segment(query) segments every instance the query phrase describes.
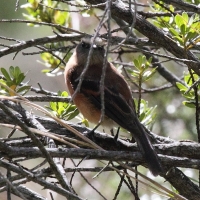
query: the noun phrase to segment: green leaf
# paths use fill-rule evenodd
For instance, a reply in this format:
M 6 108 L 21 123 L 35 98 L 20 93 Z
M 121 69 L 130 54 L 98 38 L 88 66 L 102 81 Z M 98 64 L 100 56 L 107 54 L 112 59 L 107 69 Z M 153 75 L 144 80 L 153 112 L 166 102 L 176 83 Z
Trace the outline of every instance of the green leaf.
M 182 13 L 183 20 L 185 25 L 188 24 L 188 14 L 185 12 Z
M 183 26 L 184 22 L 182 16 L 181 17 L 178 13 L 175 17 L 175 21 L 176 25 L 180 28 L 182 24 Z
M 66 102 L 50 102 L 49 107 L 45 106 L 52 111 L 53 111 L 53 114 L 62 119 L 69 120 L 73 118 L 77 115 L 79 114 L 79 112 L 74 104 L 73 104 Z M 60 92 L 62 91 L 58 91 L 58 96 L 68 97 L 68 93 L 66 91 Z
M 169 28 L 170 33 L 174 36 L 179 36 L 179 32 L 177 31 L 173 28 Z
M 57 111 L 57 103 L 55 102 L 50 102 L 50 107 L 53 111 Z
M 194 14 L 189 18 L 188 25 L 189 26 L 191 26 L 193 24 L 196 17 L 196 14 Z
M 18 93 L 22 92 L 27 91 L 29 90 L 31 86 L 21 86 L 23 87 L 19 87 L 16 92 Z
M 190 108 L 196 108 L 195 103 L 196 102 L 188 101 L 183 101 L 183 105 L 184 105 Z
M 20 84 L 25 78 L 25 77 L 24 73 L 20 73 L 17 78 L 16 80 L 16 84 L 19 85 L 20 85 Z
M 188 32 L 186 38 L 185 39 L 186 41 L 191 40 L 193 40 L 198 34 L 195 32 L 190 32 L 192 31 Z
M 143 112 L 142 112 L 139 117 L 139 120 L 142 122 L 143 121 L 145 117 L 145 113 Z
M 135 67 L 139 70 L 140 69 L 140 65 L 138 60 L 136 59 L 133 60 Z
M 82 121 L 82 125 L 83 124 L 87 127 L 89 127 L 89 123 L 87 119 L 84 118 Z
M 13 85 L 15 83 L 12 81 L 5 81 L 5 84 L 9 87 Z
M 11 81 L 11 78 L 9 74 L 5 68 L 1 68 L 1 71 L 5 78 L 9 81 Z
M 76 109 L 68 114 L 68 116 L 67 120 L 70 120 L 74 118 L 79 114 L 79 111 L 76 107 Z
M 130 74 L 134 77 L 138 77 L 140 73 L 139 71 L 133 70 L 132 71 Z
M 56 24 L 65 25 L 66 20 L 67 16 L 67 15 L 66 11 L 65 13 L 60 11 L 55 11 L 53 15 L 54 19 L 54 20 Z
M 187 91 L 188 89 L 186 86 L 179 82 L 176 82 L 176 84 L 180 91 Z
M 67 97 L 69 96 L 68 92 L 64 91 L 58 96 Z
M 52 70 L 48 69 L 44 69 L 43 68 L 42 73 L 48 73 Z
M 18 92 L 22 95 L 23 95 L 29 91 L 30 86 L 27 85 L 28 81 L 25 85 L 24 82 L 22 86 L 20 86 L 25 77 L 24 72 L 23 74 L 18 66 L 16 67 L 10 66 L 8 71 L 3 68 L 1 68 L 1 71 L 4 76 L 7 79 L 5 80 L 4 81 L 5 85 L 12 89 L 16 92 Z M 5 90 L 8 96 L 10 96 L 15 95 L 4 88 L 2 89 Z
M 155 68 L 151 70 L 149 70 L 144 72 L 143 77 L 143 82 L 145 82 L 149 80 L 156 72 L 156 68 Z
M 14 69 L 14 78 L 17 79 L 21 73 L 21 71 L 19 67 L 17 65 Z
M 186 33 L 186 25 L 184 24 L 183 23 L 180 27 L 180 28 L 181 33 L 184 37 Z
M 177 40 L 178 40 L 179 44 L 183 46 L 184 42 L 182 37 L 178 36 L 173 37 Z
M 10 66 L 9 71 L 11 77 L 14 78 L 14 71 L 15 71 L 13 66 Z

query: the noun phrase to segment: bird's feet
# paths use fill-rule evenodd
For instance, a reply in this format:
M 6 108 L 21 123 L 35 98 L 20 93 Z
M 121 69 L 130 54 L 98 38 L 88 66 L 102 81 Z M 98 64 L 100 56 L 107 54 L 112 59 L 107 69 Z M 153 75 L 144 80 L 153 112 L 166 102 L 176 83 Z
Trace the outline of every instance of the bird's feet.
M 120 127 L 118 127 L 116 134 L 114 134 L 114 130 L 112 128 L 110 131 L 112 136 L 113 134 L 114 137 L 114 141 L 116 145 L 118 145 L 118 141 L 119 131 Z
M 91 130 L 86 133 L 85 134 L 86 138 L 87 137 L 93 141 L 95 141 L 95 139 L 94 135 L 95 131 L 99 126 L 99 124 L 97 125 Z

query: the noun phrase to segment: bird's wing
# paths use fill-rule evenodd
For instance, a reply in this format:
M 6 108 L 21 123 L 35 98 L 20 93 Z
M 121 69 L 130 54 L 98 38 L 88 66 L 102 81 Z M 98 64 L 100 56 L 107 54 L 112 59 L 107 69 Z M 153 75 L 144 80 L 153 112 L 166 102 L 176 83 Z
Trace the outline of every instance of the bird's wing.
M 151 144 L 145 131 L 139 121 L 134 110 L 128 103 L 121 93 L 117 90 L 115 86 L 107 85 L 103 85 L 104 97 L 104 102 L 102 103 L 101 100 L 100 84 L 98 81 L 89 79 L 84 79 L 81 85 L 80 93 L 87 97 L 92 104 L 97 108 L 101 110 L 103 103 L 105 108 L 105 115 L 117 123 L 118 125 L 131 132 L 131 133 L 136 140 L 148 164 L 150 169 L 156 177 L 162 170 L 158 157 L 153 148 Z M 73 85 L 75 86 L 77 84 L 77 83 Z
M 100 84 L 98 81 L 94 80 L 84 79 L 81 85 L 81 87 L 80 92 L 89 99 L 92 104 L 96 106 L 100 111 L 104 103 L 105 112 L 104 110 L 106 116 L 110 118 L 114 121 L 120 126 L 130 131 L 131 131 L 130 128 L 132 128 L 135 121 L 136 116 L 135 112 L 128 103 L 123 96 L 119 91 L 117 91 L 115 87 L 111 86 L 104 85 L 103 88 L 104 93 L 103 96 L 104 102 L 101 102 L 101 97 Z

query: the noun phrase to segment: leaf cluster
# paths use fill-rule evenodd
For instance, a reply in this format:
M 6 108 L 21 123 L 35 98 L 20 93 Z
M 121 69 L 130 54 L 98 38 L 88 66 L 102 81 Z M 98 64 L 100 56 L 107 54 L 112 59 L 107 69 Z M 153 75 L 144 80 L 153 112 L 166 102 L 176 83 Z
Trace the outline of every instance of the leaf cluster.
M 40 22 L 44 22 L 53 23 L 61 25 L 69 25 L 70 20 L 70 16 L 69 12 L 66 12 L 61 8 L 65 5 L 60 3 L 59 3 L 49 0 L 43 0 L 41 4 L 41 1 L 39 0 L 29 0 L 28 3 L 25 4 L 20 7 L 24 8 L 27 12 L 27 14 L 23 14 L 27 19 Z M 32 26 L 34 26 L 34 24 L 29 24 Z
M 48 107 L 47 105 L 46 108 L 48 108 L 53 114 L 59 118 L 67 120 L 70 120 L 76 117 L 79 113 L 79 112 L 75 105 L 69 102 L 70 103 L 66 102 L 50 102 Z M 63 97 L 67 97 L 69 96 L 67 92 L 66 91 L 60 92 L 59 90 L 58 95 L 59 96 Z
M 146 3 L 143 7 L 141 3 L 138 4 L 140 9 L 134 6 L 130 9 L 132 1 L 105 1 L 105 4 L 100 1 L 73 1 L 29 0 L 21 8 L 27 13 L 22 15 L 29 20 L 28 26 L 36 27 L 42 25 L 43 22 L 54 30 L 55 37 L 49 37 L 39 38 L 40 43 L 37 44 L 30 40 L 25 44 L 30 46 L 21 46 L 24 42 L 8 47 L 9 52 L 19 51 L 33 46 L 39 49 L 38 54 L 40 54 L 44 67 L 42 72 L 48 75 L 54 76 L 62 74 L 66 63 L 71 55 L 71 51 L 75 46 L 80 38 L 90 33 L 90 29 L 99 36 L 112 42 L 109 44 L 120 45 L 106 56 L 110 61 L 110 53 L 116 55 L 120 66 L 124 70 L 124 74 L 131 86 L 131 91 L 139 96 L 135 99 L 136 111 L 141 122 L 146 126 L 151 126 L 155 120 L 156 116 L 156 104 L 162 104 L 158 112 L 165 115 L 164 108 L 175 101 L 178 105 L 181 101 L 181 95 L 187 100 L 183 102 L 182 110 L 188 107 L 195 109 L 198 114 L 199 86 L 199 71 L 198 67 L 200 32 L 200 18 L 197 12 L 188 12 L 186 8 L 179 7 L 172 1 L 152 1 L 150 7 Z M 172 184 L 178 194 L 188 197 L 197 187 L 193 186 L 188 178 L 189 184 L 184 188 L 177 184 L 186 178 L 185 174 L 179 175 L 175 166 L 197 168 L 199 163 L 196 166 L 188 164 L 198 162 L 198 158 L 190 159 L 186 154 L 185 159 L 179 155 L 174 155 L 173 152 L 179 152 L 181 144 L 169 154 L 162 151 L 167 145 L 173 145 L 174 141 L 168 138 L 156 136 L 154 141 L 164 146 L 159 147 L 159 151 L 163 164 L 168 163 L 168 159 L 174 159 L 173 170 L 163 176 L 165 180 Z M 2 86 L 0 91 L 2 95 L 11 96 L 16 94 L 11 91 L 24 95 L 30 90 L 28 83 L 24 83 L 26 76 L 19 67 L 11 67 L 7 70 L 6 68 L 1 68 L 1 83 L 13 90 L 6 89 Z M 82 118 L 77 109 L 71 102 L 64 101 L 60 98 L 57 102 L 51 101 L 47 107 L 51 113 L 53 118 L 56 117 L 66 120 L 71 120 L 75 118 L 82 122 L 85 126 L 89 126 L 88 120 Z M 170 119 L 174 120 L 174 116 L 167 115 L 157 120 L 160 126 L 159 133 L 163 135 L 163 130 L 171 131 L 169 135 L 175 131 L 171 127 Z M 116 200 L 122 184 L 126 183 L 136 200 L 140 198 L 135 193 L 133 183 L 125 174 L 123 178 L 120 174 L 120 183 L 116 192 Z M 72 11 L 75 7 L 78 12 L 77 20 L 84 18 L 80 23 L 82 31 L 73 29 Z M 181 121 L 184 125 L 183 129 L 178 123 L 178 128 L 181 133 L 192 130 L 195 125 L 192 120 L 192 129 L 189 129 L 187 122 L 180 118 L 175 121 Z M 194 6 L 200 4 L 199 0 L 185 0 L 183 1 L 175 1 L 183 6 L 186 4 Z M 150 107 L 148 101 L 142 99 L 145 92 L 151 92 L 151 94 L 145 94 L 147 98 L 152 94 L 153 102 L 154 106 Z M 46 129 L 53 132 L 62 131 L 63 129 L 57 126 L 50 130 L 51 122 L 46 125 L 41 123 Z M 70 147 L 75 145 L 80 150 L 83 144 L 87 149 L 90 143 L 84 144 L 73 140 L 74 143 L 69 145 Z M 56 97 L 64 97 L 68 97 L 68 93 L 59 91 Z M 34 91 L 38 91 L 44 95 L 50 94 L 41 87 Z M 139 164 L 134 159 L 134 167 L 145 162 L 140 160 Z M 104 139 L 98 145 L 104 145 L 108 138 Z M 174 91 L 165 92 L 168 88 L 174 88 Z M 120 167 L 126 174 L 129 170 Z M 167 176 L 173 174 L 174 181 Z M 83 126 L 77 128 L 83 133 Z M 162 102 L 157 98 L 159 94 L 162 98 Z M 125 63 L 128 57 L 131 63 Z M 172 100 L 167 96 L 171 92 Z M 61 41 L 51 39 L 60 38 Z M 183 69 L 190 72 L 183 73 Z M 34 120 L 27 116 L 29 121 Z M 16 49 L 19 45 L 22 49 Z M 78 32 L 80 37 L 76 38 Z M 16 163 L 20 165 L 21 160 Z M 121 190 L 119 195 L 123 196 Z M 154 12 L 147 12 L 152 9 Z M 133 21 L 130 16 L 134 16 Z M 65 40 L 63 35 L 67 35 Z M 23 112 L 20 116 L 25 116 Z M 196 123 L 200 120 L 196 118 Z M 38 130 L 42 127 L 38 125 Z M 77 169 L 73 169 L 74 174 Z M 85 155 L 85 159 L 89 158 Z M 106 169 L 102 169 L 102 173 Z M 187 159 L 190 160 L 187 164 Z M 123 2 L 124 7 L 121 6 Z M 127 16 L 128 11 L 130 15 Z M 31 124 L 38 124 L 34 122 Z
M 188 14 L 189 13 L 184 12 L 181 14 L 177 14 L 174 16 L 173 14 L 171 17 L 167 16 L 163 17 L 158 17 L 154 22 L 158 27 L 163 28 L 164 31 L 171 34 L 172 40 L 173 38 L 175 42 L 186 50 L 188 50 L 194 47 L 200 40 L 199 36 L 200 32 L 200 19 L 198 14 L 193 14 L 193 15 L 189 17 Z M 174 9 L 172 6 L 171 9 L 172 13 L 174 10 Z
M 198 76 L 194 73 L 193 74 L 187 73 L 185 73 L 184 76 L 184 82 L 185 84 L 180 83 L 176 83 L 182 95 L 186 100 L 187 101 L 183 101 L 183 104 L 188 107 L 192 108 L 196 108 L 195 100 L 196 98 L 194 87 L 196 87 L 197 90 L 200 91 L 200 86 L 199 84 L 200 80 Z M 200 95 L 198 91 L 198 99 L 200 99 Z
M 29 87 L 28 82 L 27 83 L 23 83 L 24 80 L 26 76 L 22 71 L 21 73 L 21 69 L 17 66 L 15 67 L 11 66 L 10 65 L 9 70 L 7 70 L 4 68 L 0 68 L 2 75 L 3 75 L 1 79 L 0 80 L 1 83 L 7 86 L 15 92 L 21 94 L 21 95 L 25 95 L 30 89 L 30 85 Z M 0 94 L 10 96 L 15 96 L 15 93 L 12 92 L 3 87 L 1 87 Z

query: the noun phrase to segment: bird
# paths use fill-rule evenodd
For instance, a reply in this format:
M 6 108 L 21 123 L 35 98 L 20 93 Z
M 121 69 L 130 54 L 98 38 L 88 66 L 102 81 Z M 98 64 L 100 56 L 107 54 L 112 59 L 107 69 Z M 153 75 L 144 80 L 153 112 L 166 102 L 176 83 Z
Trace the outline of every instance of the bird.
M 94 39 L 93 37 L 84 37 L 76 47 L 74 52 L 68 61 L 65 68 L 64 75 L 65 82 L 69 92 L 72 97 L 74 103 L 78 109 L 89 122 L 96 124 L 101 124 L 102 126 L 111 128 L 117 125 L 118 126 L 123 128 L 130 132 L 142 153 L 146 161 L 148 167 L 153 175 L 156 176 L 162 173 L 162 167 L 157 154 L 154 149 L 148 136 L 147 132 L 139 120 L 136 113 L 134 101 L 128 84 L 122 74 L 118 72 L 114 65 L 110 62 L 106 61 L 105 74 L 103 84 L 101 83 L 104 66 L 105 43 L 102 39 L 98 37 Z M 88 61 L 88 57 L 91 47 L 92 49 L 91 54 L 87 70 L 83 73 Z M 103 90 L 103 98 L 101 96 Z M 102 109 L 102 105 L 104 105 L 104 109 Z M 104 117 L 102 118 L 102 113 Z

